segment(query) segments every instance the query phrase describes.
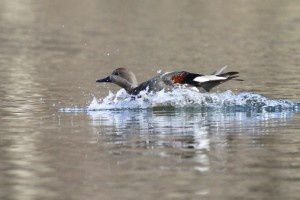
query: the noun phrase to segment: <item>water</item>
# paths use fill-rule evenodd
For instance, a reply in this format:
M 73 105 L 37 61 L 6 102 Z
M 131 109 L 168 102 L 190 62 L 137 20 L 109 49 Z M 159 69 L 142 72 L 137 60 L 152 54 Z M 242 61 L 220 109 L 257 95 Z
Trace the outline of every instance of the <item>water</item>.
M 139 109 L 152 109 L 158 108 L 162 109 L 170 107 L 175 109 L 178 108 L 191 108 L 208 111 L 225 110 L 228 112 L 239 112 L 243 111 L 268 112 L 295 111 L 295 112 L 299 110 L 300 104 L 294 101 L 286 100 L 272 100 L 258 94 L 244 92 L 235 94 L 231 91 L 212 93 L 200 93 L 197 88 L 191 88 L 184 85 L 182 86 L 176 86 L 170 91 L 161 90 L 161 91 L 154 93 L 153 92 L 141 91 L 138 96 L 127 94 L 125 90 L 121 89 L 115 94 L 109 91 L 109 94 L 99 102 L 94 96 L 92 102 L 86 107 L 80 108 L 76 107 L 72 108 L 61 108 L 60 111 L 63 112 L 97 111 L 100 110 L 116 110 Z
M 0 6 L 0 199 L 221 199 L 300 199 L 300 142 L 299 129 L 300 75 L 299 70 L 300 54 L 300 4 L 297 0 L 275 1 L 223 1 L 219 0 L 207 1 L 78 1 L 40 1 L 2 0 Z M 138 80 L 142 81 L 156 74 L 158 70 L 169 71 L 182 69 L 193 72 L 210 73 L 227 64 L 230 70 L 240 71 L 243 82 L 227 82 L 207 95 L 185 88 L 177 88 L 172 92 L 161 92 L 157 95 L 143 95 L 139 98 L 134 99 L 115 86 L 95 83 L 97 79 L 109 74 L 115 67 L 127 67 L 136 72 Z

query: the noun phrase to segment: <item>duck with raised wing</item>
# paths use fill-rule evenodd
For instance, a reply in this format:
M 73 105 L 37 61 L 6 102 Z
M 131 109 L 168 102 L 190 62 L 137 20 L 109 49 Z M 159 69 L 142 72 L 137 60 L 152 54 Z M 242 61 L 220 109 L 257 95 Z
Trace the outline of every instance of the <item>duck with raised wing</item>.
M 125 68 L 119 68 L 114 70 L 111 75 L 105 78 L 97 80 L 96 82 L 104 83 L 106 82 L 113 83 L 125 89 L 128 94 L 137 95 L 142 91 L 153 92 L 157 92 L 163 89 L 169 89 L 173 87 L 178 84 L 181 85 L 186 85 L 193 86 L 199 88 L 203 88 L 208 93 L 212 88 L 217 86 L 220 84 L 232 79 L 242 81 L 241 79 L 237 79 L 239 72 L 232 71 L 223 73 L 227 66 L 225 66 L 211 75 L 207 75 L 192 73 L 185 71 L 179 71 L 163 73 L 156 76 L 140 84 L 138 84 L 137 80 L 134 73 Z

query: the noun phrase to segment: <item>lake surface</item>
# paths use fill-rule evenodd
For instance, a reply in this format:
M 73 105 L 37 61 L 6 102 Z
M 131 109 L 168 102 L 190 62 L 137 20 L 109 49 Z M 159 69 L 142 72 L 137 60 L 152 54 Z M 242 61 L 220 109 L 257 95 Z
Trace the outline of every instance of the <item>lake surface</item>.
M 16 200 L 31 199 L 234 199 L 300 199 L 300 114 L 299 109 L 300 95 L 300 4 L 299 0 L 273 1 L 248 0 L 176 1 L 111 1 L 47 0 L 43 1 L 1 0 L 0 6 L 0 199 Z M 200 102 L 201 94 L 193 95 L 186 100 L 186 93 L 178 92 L 163 94 L 159 100 L 155 97 L 129 101 L 128 97 L 117 99 L 124 93 L 115 86 L 95 83 L 96 79 L 104 77 L 117 67 L 127 67 L 136 73 L 138 80 L 142 81 L 157 74 L 157 71 L 184 70 L 201 73 L 210 73 L 227 64 L 230 70 L 239 71 L 244 82 L 228 82 L 215 89 Z M 200 106 L 204 103 L 210 103 L 206 110 Z M 104 108 L 119 108 L 110 110 Z

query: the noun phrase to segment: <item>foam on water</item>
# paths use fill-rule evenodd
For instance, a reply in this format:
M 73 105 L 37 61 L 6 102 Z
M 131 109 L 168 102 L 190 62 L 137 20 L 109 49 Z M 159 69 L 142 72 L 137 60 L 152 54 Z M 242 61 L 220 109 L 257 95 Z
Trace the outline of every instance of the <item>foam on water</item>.
M 154 94 L 152 93 L 142 92 L 137 96 L 128 95 L 124 89 L 119 90 L 117 93 L 109 92 L 108 96 L 98 100 L 94 97 L 91 103 L 86 108 L 62 108 L 61 111 L 66 112 L 78 112 L 87 111 L 133 109 L 144 109 L 160 107 L 173 108 L 195 108 L 203 110 L 211 110 L 242 111 L 272 112 L 277 112 L 290 110 L 291 111 L 297 111 L 299 108 L 299 104 L 288 100 L 275 100 L 269 99 L 259 94 L 246 92 L 238 93 L 236 94 L 231 91 L 228 91 L 220 93 L 201 93 L 195 88 L 178 87 L 171 91 L 165 91 L 163 90 Z

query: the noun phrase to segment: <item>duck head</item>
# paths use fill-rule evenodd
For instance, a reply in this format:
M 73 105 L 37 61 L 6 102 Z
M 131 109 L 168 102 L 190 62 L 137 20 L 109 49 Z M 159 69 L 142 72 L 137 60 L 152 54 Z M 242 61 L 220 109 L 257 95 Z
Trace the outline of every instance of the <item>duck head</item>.
M 113 83 L 123 88 L 129 93 L 136 87 L 137 87 L 137 81 L 135 76 L 132 72 L 125 68 L 120 68 L 116 69 L 108 76 L 104 78 L 98 80 L 95 82 L 104 83 Z

